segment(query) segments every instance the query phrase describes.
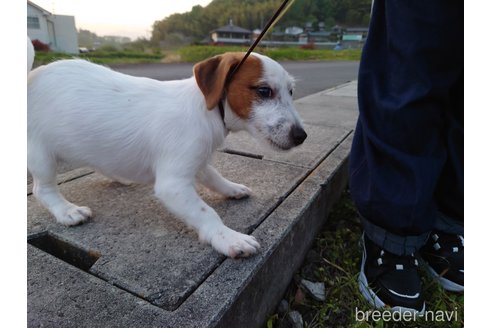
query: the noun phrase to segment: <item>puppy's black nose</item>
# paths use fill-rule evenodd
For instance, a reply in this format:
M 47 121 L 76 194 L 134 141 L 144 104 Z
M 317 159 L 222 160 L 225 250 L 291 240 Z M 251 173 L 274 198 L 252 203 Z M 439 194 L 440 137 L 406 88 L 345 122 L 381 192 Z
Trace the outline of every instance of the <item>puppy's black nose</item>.
M 297 146 L 303 143 L 307 136 L 307 135 L 303 128 L 298 126 L 294 126 L 291 128 L 290 135 L 295 145 Z

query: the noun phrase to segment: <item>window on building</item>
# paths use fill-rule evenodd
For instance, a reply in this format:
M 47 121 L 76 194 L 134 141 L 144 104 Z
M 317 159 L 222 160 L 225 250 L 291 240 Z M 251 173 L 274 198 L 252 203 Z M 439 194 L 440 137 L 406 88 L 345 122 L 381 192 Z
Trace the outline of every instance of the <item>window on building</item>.
M 39 18 L 34 16 L 28 16 L 27 19 L 27 28 L 30 29 L 40 29 L 40 27 Z

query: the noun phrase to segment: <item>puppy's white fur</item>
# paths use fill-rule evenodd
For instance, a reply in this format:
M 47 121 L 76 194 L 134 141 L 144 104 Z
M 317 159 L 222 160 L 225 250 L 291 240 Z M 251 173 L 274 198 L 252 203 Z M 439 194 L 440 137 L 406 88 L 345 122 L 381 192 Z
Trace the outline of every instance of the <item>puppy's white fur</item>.
M 27 38 L 27 73 L 28 75 L 32 68 L 35 55 L 35 51 L 32 42 L 28 36 Z
M 302 126 L 293 105 L 289 91 L 293 86 L 293 80 L 277 63 L 261 55 L 253 54 L 261 61 L 263 69 L 262 81 L 251 81 L 271 85 L 276 91 L 276 99 L 255 101 L 248 119 L 240 119 L 225 100 L 225 125 L 216 106 L 211 110 L 207 110 L 206 98 L 197 84 L 197 77 L 176 81 L 159 81 L 125 75 L 82 60 L 62 60 L 33 70 L 28 76 L 28 168 L 33 176 L 35 197 L 53 214 L 58 222 L 67 225 L 77 225 L 92 216 L 90 208 L 72 204 L 61 195 L 56 184 L 56 167 L 58 159 L 82 166 L 90 166 L 112 179 L 154 184 L 155 194 L 169 210 L 198 232 L 200 239 L 209 243 L 220 253 L 233 257 L 253 255 L 260 247 L 254 237 L 237 232 L 225 226 L 216 212 L 201 199 L 195 189 L 195 181 L 227 197 L 240 199 L 249 195 L 251 191 L 245 186 L 228 181 L 209 164 L 213 151 L 222 144 L 229 130 L 245 130 L 279 148 L 289 148 L 300 142 L 292 144 L 290 129 Z

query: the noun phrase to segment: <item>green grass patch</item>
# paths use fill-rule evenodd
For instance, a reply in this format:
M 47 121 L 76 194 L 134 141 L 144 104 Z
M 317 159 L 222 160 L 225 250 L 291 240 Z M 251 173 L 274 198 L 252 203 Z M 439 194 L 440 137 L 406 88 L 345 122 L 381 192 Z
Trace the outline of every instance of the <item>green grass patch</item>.
M 423 318 L 406 322 L 402 320 L 398 321 L 369 320 L 365 321 L 357 321 L 355 311 L 357 309 L 365 312 L 373 310 L 359 291 L 357 278 L 360 270 L 361 251 L 359 243 L 361 231 L 357 212 L 350 198 L 349 192 L 346 191 L 330 213 L 326 224 L 318 235 L 303 264 L 286 291 L 284 298 L 289 304 L 289 311 L 296 310 L 302 314 L 304 322 L 304 327 L 314 328 L 323 327 L 447 327 L 462 327 L 464 323 L 464 295 L 447 292 L 422 269 L 420 274 L 423 278 L 423 291 L 426 302 L 426 311 L 454 313 L 451 321 L 445 320 L 438 321 L 437 314 L 433 321 L 429 315 L 427 321 Z M 300 292 L 297 282 L 302 278 L 314 281 L 324 282 L 326 289 L 326 302 L 321 302 L 316 301 L 307 296 L 299 298 Z M 290 327 L 286 314 L 273 313 L 267 321 L 266 328 Z
M 266 55 L 275 60 L 290 60 L 294 61 L 311 60 L 352 60 L 356 61 L 360 60 L 361 53 L 361 49 L 349 49 L 336 51 L 334 50 L 311 49 L 289 48 L 258 48 L 254 51 Z M 227 52 L 243 52 L 248 50 L 248 47 L 232 46 L 189 46 L 179 49 L 178 52 L 182 61 L 189 62 L 197 62 L 213 56 Z
M 96 50 L 98 51 L 80 54 L 68 54 L 52 52 L 44 52 L 40 51 L 36 52 L 34 67 L 44 65 L 57 60 L 64 59 L 78 58 L 85 59 L 98 64 L 131 64 L 163 62 L 168 56 L 162 52 L 156 52 L 108 50 Z M 266 55 L 275 60 L 295 61 L 310 60 L 352 60 L 356 61 L 360 60 L 361 53 L 361 49 L 349 49 L 338 51 L 331 50 L 290 48 L 257 48 L 255 51 Z M 227 52 L 245 52 L 249 48 L 238 46 L 187 46 L 171 52 L 169 56 L 169 62 L 190 62 L 194 63 Z
M 98 64 L 122 64 L 145 63 L 151 63 L 160 62 L 164 57 L 164 55 L 157 53 L 151 53 L 132 51 L 97 51 L 80 54 L 68 54 L 52 52 L 44 52 L 38 51 L 36 53 L 34 66 L 44 65 L 57 60 L 64 59 L 78 58 L 85 59 Z

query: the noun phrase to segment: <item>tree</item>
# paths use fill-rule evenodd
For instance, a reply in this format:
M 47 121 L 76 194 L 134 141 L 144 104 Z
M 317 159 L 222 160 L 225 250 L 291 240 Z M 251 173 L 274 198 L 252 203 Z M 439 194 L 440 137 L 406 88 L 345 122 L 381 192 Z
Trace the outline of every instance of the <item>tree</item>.
M 151 41 L 155 44 L 174 38 L 179 35 L 191 41 L 199 41 L 208 36 L 211 30 L 227 24 L 231 18 L 234 24 L 251 30 L 262 28 L 277 9 L 283 0 L 213 0 L 207 7 L 194 6 L 190 12 L 171 15 L 153 24 Z M 337 24 L 341 25 L 368 26 L 371 0 L 297 0 L 277 24 L 278 29 L 283 29 L 289 26 L 297 26 L 304 27 L 307 22 L 311 22 L 315 27 L 320 22 L 324 22 L 326 30 Z

